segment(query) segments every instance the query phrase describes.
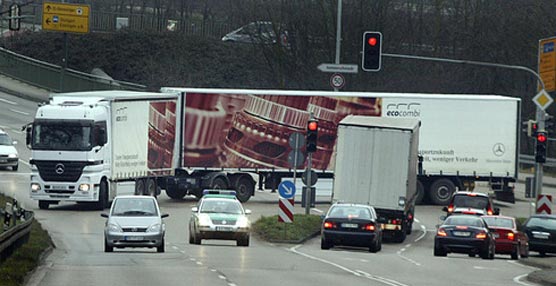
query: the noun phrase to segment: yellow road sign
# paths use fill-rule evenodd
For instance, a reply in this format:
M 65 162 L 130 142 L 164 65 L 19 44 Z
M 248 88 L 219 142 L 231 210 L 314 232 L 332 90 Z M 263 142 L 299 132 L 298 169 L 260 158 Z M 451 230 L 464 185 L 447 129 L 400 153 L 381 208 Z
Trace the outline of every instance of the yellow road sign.
M 550 96 L 545 90 L 541 90 L 533 99 L 534 103 L 540 108 L 543 110 L 547 110 L 546 109 L 553 101 L 553 100 Z
M 42 29 L 44 30 L 79 33 L 89 33 L 89 21 L 90 7 L 87 5 L 45 2 L 43 4 L 43 12 Z
M 556 38 L 552 38 L 542 39 L 539 42 L 538 65 L 538 71 L 540 74 L 544 84 L 545 89 L 547 92 L 556 91 L 556 79 L 555 75 L 556 71 Z M 539 90 L 543 88 L 539 86 Z

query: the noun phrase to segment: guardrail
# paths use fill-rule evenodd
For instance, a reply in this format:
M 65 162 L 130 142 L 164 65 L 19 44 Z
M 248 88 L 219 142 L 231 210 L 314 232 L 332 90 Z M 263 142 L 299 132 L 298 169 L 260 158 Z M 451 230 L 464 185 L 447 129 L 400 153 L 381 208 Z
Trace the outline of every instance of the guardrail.
M 519 162 L 522 164 L 534 165 L 535 163 L 535 156 L 531 155 L 520 154 L 519 157 Z M 556 167 L 556 159 L 552 158 L 547 158 L 546 163 L 543 164 L 544 166 L 549 167 Z
M 121 89 L 122 90 L 134 90 L 141 91 L 145 90 L 147 86 L 128 82 L 111 79 L 70 69 L 65 69 L 60 66 L 41 61 L 25 56 L 16 53 L 0 47 L 0 73 L 23 82 L 51 91 L 58 92 L 96 90 Z
M 31 229 L 31 225 L 33 221 L 34 217 L 34 213 L 31 211 L 22 211 L 21 214 L 20 219 L 23 218 L 23 221 L 8 229 L 4 232 L 0 234 L 0 263 L 9 257 L 13 252 L 16 249 L 26 242 L 28 241 Z

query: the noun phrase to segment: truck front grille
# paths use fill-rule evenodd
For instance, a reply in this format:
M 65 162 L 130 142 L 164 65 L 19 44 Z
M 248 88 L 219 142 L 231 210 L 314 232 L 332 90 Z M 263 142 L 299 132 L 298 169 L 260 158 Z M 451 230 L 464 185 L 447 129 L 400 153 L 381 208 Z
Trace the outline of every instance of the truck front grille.
M 33 162 L 37 167 L 39 171 L 41 178 L 45 181 L 72 182 L 77 182 L 81 175 L 85 166 L 90 164 L 88 162 L 72 161 L 41 161 L 33 160 Z

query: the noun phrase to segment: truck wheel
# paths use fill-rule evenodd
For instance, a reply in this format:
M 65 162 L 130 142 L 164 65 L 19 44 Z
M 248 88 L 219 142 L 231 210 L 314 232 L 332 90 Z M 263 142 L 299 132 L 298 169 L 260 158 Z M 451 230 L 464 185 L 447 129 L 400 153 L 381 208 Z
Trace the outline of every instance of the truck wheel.
M 49 204 L 51 204 L 47 201 L 39 200 L 38 204 L 39 208 L 45 210 L 49 208 Z
M 157 186 L 155 178 L 148 178 L 147 181 L 146 189 L 146 193 L 145 194 L 149 196 L 156 197 L 157 191 Z
M 235 185 L 236 193 L 236 198 L 243 203 L 248 201 L 254 192 L 255 185 L 252 181 L 245 177 L 241 177 L 237 182 L 236 187 Z
M 453 182 L 448 179 L 439 179 L 432 183 L 430 190 L 430 198 L 433 203 L 437 205 L 448 205 L 451 199 L 452 195 L 455 191 L 455 186 Z
M 224 190 L 228 188 L 226 181 L 220 177 L 216 177 L 212 182 L 211 188 L 213 189 L 220 190 Z
M 166 193 L 170 198 L 175 200 L 179 200 L 183 199 L 186 194 L 186 190 L 179 189 L 177 186 L 173 186 L 171 187 L 167 186 L 166 189 Z
M 419 181 L 417 181 L 416 191 L 416 195 L 415 204 L 419 205 L 423 204 L 424 199 L 425 195 L 425 192 L 423 184 Z
M 108 207 L 108 199 L 109 195 L 108 194 L 109 190 L 108 189 L 108 185 L 106 181 L 104 179 L 100 184 L 99 195 L 99 199 L 97 203 L 96 204 L 96 208 L 99 210 L 103 210 Z
M 135 195 L 143 195 L 145 192 L 145 180 L 140 178 L 141 179 L 136 179 L 135 186 Z

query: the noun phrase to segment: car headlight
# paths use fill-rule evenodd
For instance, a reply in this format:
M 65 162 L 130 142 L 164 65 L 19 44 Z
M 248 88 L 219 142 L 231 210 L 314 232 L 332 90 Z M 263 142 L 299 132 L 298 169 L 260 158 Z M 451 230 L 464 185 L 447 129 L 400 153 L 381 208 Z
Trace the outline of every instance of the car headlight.
M 236 225 L 240 228 L 249 228 L 250 225 L 249 221 L 247 217 L 239 217 L 236 223 Z
M 207 215 L 200 215 L 199 218 L 199 226 L 203 227 L 204 226 L 210 226 L 212 223 L 210 217 Z
M 108 231 L 111 232 L 123 232 L 120 226 L 116 224 L 111 223 L 107 225 Z
M 18 154 L 8 154 L 8 158 L 18 158 Z
M 161 224 L 157 223 L 158 224 L 154 224 L 150 226 L 147 230 L 147 232 L 152 232 L 159 233 L 161 230 Z

